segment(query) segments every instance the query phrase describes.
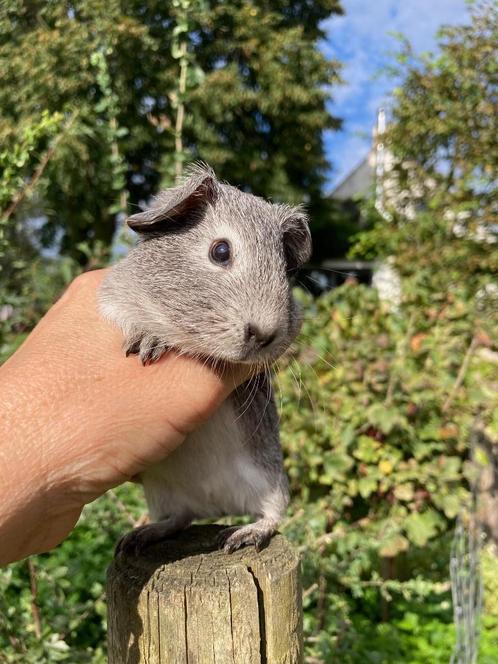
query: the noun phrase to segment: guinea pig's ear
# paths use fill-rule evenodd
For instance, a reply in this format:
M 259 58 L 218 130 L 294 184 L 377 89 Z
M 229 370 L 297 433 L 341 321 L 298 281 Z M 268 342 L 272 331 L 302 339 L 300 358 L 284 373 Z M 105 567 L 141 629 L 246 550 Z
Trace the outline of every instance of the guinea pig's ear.
M 202 210 L 210 203 L 215 201 L 217 194 L 217 182 L 213 171 L 208 166 L 191 171 L 190 176 L 180 185 L 164 191 L 158 194 L 150 208 L 142 212 L 130 216 L 127 220 L 129 227 L 139 233 L 148 233 L 163 232 L 176 227 L 192 218 L 192 214 Z
M 283 240 L 284 251 L 287 263 L 288 269 L 293 270 L 297 269 L 303 265 L 311 258 L 312 248 L 311 234 L 309 228 L 309 220 L 307 215 L 301 207 L 289 207 L 285 206 L 282 222 Z

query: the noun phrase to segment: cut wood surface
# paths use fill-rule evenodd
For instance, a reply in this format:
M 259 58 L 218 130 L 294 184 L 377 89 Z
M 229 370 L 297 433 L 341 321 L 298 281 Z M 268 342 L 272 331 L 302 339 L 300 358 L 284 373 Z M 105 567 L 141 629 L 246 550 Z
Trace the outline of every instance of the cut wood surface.
M 139 556 L 118 553 L 108 571 L 107 599 L 108 603 L 108 647 L 110 664 L 295 664 L 302 662 L 302 613 L 299 557 L 285 538 L 278 533 L 267 547 L 258 554 L 252 546 L 228 555 L 217 548 L 216 538 L 222 527 L 214 525 L 191 527 L 173 539 L 151 546 Z

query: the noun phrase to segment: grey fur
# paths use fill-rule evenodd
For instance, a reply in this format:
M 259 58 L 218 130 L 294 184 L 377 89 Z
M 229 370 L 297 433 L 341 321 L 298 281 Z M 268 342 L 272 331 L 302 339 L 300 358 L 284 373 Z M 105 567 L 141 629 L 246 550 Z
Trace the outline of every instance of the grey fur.
M 148 210 L 131 216 L 129 225 L 140 233 L 140 242 L 122 261 L 115 265 L 102 285 L 98 297 L 103 315 L 122 329 L 126 354 L 138 353 L 144 363 L 156 361 L 168 348 L 203 358 L 267 366 L 287 349 L 299 330 L 300 316 L 289 286 L 289 271 L 307 261 L 312 247 L 306 216 L 301 208 L 274 204 L 218 181 L 209 166 L 197 166 L 182 184 L 160 194 Z M 141 477 L 152 520 L 159 521 L 137 530 L 125 538 L 121 546 L 137 547 L 169 536 L 196 518 L 212 518 L 233 514 L 251 514 L 259 519 L 255 524 L 227 532 L 222 542 L 228 552 L 251 542 L 259 548 L 271 537 L 288 504 L 288 493 L 279 440 L 278 423 L 269 381 L 261 375 L 236 390 L 213 416 L 164 461 L 143 473 Z M 215 265 L 208 256 L 213 241 L 228 239 L 233 254 L 228 266 Z M 247 337 L 246 325 L 251 324 L 265 337 L 275 339 L 264 346 Z

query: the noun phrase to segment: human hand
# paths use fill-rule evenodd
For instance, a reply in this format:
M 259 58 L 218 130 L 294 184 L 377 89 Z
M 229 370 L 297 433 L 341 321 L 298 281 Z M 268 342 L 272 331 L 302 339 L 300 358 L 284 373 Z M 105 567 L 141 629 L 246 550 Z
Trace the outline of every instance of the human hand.
M 247 377 L 244 367 L 231 367 L 220 373 L 194 359 L 169 353 L 155 364 L 144 367 L 136 356 L 125 357 L 120 332 L 101 319 L 97 310 L 96 291 L 107 271 L 101 270 L 79 276 L 39 323 L 24 343 L 0 369 L 0 505 L 0 565 L 53 548 L 67 536 L 76 523 L 84 505 L 163 458 L 182 442 L 188 433 L 209 416 L 236 385 Z

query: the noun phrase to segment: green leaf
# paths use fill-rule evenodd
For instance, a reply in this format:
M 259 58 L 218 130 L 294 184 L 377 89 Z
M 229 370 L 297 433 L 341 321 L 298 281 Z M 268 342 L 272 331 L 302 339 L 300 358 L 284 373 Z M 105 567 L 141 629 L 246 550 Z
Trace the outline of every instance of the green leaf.
M 404 536 L 399 534 L 395 534 L 387 539 L 383 541 L 383 542 L 379 550 L 379 554 L 384 557 L 395 557 L 400 553 L 409 549 L 409 542 Z
M 353 456 L 362 461 L 369 463 L 377 462 L 380 455 L 380 443 L 375 439 L 361 434 L 358 439 L 356 449 L 353 450 Z
M 358 490 L 360 494 L 363 498 L 368 498 L 372 493 L 376 491 L 378 483 L 376 479 L 371 477 L 361 477 L 358 481 Z
M 385 434 L 389 434 L 395 427 L 404 428 L 408 426 L 408 422 L 405 416 L 400 413 L 399 410 L 393 407 L 388 407 L 381 403 L 376 403 L 369 407 L 366 412 L 366 416 L 370 424 L 380 429 Z
M 418 546 L 425 546 L 429 540 L 436 535 L 441 524 L 441 519 L 434 510 L 429 510 L 422 513 L 414 512 L 407 517 L 404 523 L 407 535 L 409 540 Z
M 408 483 L 404 484 L 397 485 L 394 489 L 394 494 L 397 499 L 401 501 L 408 502 L 412 500 L 414 496 L 414 488 L 413 483 Z
M 454 493 L 451 494 L 444 495 L 438 498 L 438 504 L 444 512 L 446 516 L 450 519 L 456 518 L 462 507 L 462 502 L 460 498 Z

